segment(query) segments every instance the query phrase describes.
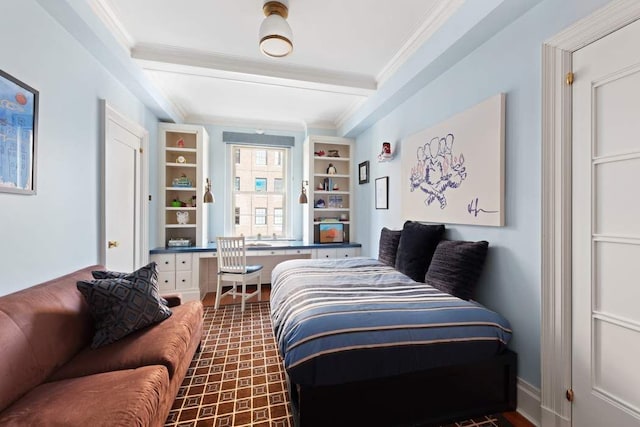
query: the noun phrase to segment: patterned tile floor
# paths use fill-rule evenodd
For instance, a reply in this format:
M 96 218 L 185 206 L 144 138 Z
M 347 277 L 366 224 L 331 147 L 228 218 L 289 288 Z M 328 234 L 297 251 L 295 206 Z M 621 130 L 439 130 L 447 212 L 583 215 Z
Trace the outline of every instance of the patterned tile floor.
M 245 312 L 240 312 L 240 305 L 224 305 L 218 310 L 205 306 L 203 344 L 201 352 L 197 353 L 189 369 L 165 424 L 166 427 L 203 427 L 207 426 L 224 427 L 228 426 L 277 427 L 292 427 L 293 423 L 288 404 L 288 394 L 282 367 L 271 328 L 268 302 L 247 304 Z M 446 427 L 511 427 L 510 423 L 499 414 L 456 423 Z

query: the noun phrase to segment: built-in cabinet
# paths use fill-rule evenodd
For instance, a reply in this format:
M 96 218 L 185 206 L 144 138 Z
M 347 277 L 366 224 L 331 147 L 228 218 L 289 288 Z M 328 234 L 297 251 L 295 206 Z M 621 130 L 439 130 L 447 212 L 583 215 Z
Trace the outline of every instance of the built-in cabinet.
M 325 243 L 327 238 L 321 239 L 321 228 L 327 228 L 329 233 L 336 235 L 331 226 L 321 225 L 336 223 L 341 224 L 338 229 L 342 228 L 342 236 L 338 236 L 336 243 L 340 240 L 346 242 L 355 241 L 352 224 L 355 219 L 353 202 L 354 198 L 354 143 L 352 139 L 336 137 L 310 135 L 306 139 L 304 145 L 303 170 L 304 181 L 308 181 L 308 202 L 303 208 L 303 239 L 305 243 Z
M 209 136 L 202 126 L 168 124 L 162 123 L 159 127 L 159 155 L 160 161 L 158 179 L 158 190 L 159 197 L 158 204 L 160 212 L 159 221 L 159 240 L 162 246 L 169 246 L 182 241 L 190 246 L 201 246 L 207 244 L 207 211 L 208 205 L 203 203 L 208 162 L 208 154 Z
M 159 162 L 158 175 L 158 240 L 160 245 L 166 247 L 177 245 L 202 246 L 207 244 L 208 205 L 203 203 L 203 199 L 208 169 L 208 153 L 209 137 L 204 127 L 192 125 L 184 125 L 160 123 L 158 135 Z M 152 254 L 149 260 L 157 262 L 159 273 L 159 288 L 162 293 L 180 292 L 185 300 L 197 299 L 201 298 L 197 277 L 198 261 L 197 257 L 194 266 L 194 253 L 179 253 Z

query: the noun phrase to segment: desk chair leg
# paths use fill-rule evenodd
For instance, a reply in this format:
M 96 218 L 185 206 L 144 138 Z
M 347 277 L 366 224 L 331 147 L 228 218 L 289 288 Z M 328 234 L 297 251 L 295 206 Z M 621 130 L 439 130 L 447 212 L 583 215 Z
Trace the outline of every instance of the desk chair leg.
M 245 308 L 246 294 L 246 280 L 243 276 L 242 285 L 241 305 L 241 312 L 244 312 Z
M 219 304 L 221 299 L 222 288 L 221 283 L 221 278 L 218 274 L 217 281 L 216 296 L 214 308 L 217 310 L 219 308 Z

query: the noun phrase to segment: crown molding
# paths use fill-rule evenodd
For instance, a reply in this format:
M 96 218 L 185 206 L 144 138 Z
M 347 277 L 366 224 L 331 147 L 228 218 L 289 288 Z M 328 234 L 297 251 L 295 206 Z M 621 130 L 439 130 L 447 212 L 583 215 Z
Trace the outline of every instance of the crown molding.
M 297 66 L 285 63 L 279 64 L 268 61 L 251 60 L 243 57 L 232 56 L 171 46 L 151 44 L 136 44 L 131 51 L 131 56 L 139 62 L 145 68 L 164 71 L 181 72 L 188 68 L 190 73 L 198 75 L 266 84 L 273 84 L 290 87 L 316 90 L 351 95 L 368 96 L 375 92 L 377 86 L 373 77 L 351 73 L 340 73 L 328 70 Z
M 453 15 L 464 2 L 464 0 L 446 0 L 437 3 L 431 8 L 426 11 L 417 30 L 412 33 L 398 51 L 376 76 L 376 80 L 379 86 L 382 86 L 429 38 Z
M 335 129 L 341 128 L 359 109 L 363 105 L 364 105 L 367 99 L 363 98 L 354 100 L 350 107 L 343 111 L 337 119 L 335 123 Z
M 127 54 L 129 54 L 131 49 L 135 44 L 135 40 L 126 29 L 124 25 L 119 18 L 109 0 L 90 0 L 89 5 L 95 14 L 113 35 L 116 40 Z

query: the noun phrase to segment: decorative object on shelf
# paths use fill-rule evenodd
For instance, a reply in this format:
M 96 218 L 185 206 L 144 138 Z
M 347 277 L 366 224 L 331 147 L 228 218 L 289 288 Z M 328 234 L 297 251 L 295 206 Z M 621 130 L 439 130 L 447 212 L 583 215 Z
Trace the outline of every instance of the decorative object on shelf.
M 325 156 L 325 152 L 324 150 L 321 150 L 314 152 L 314 155 L 320 157 L 321 157 Z
M 0 123 L 2 127 L 2 140 L 6 148 L 0 151 L 0 192 L 27 194 L 32 195 L 36 194 L 36 157 L 39 92 L 8 74 L 0 70 L 0 97 L 2 101 L 0 105 Z
M 329 149 L 328 152 L 327 156 L 330 157 L 340 157 L 339 152 L 339 150 L 335 149 Z
M 324 199 L 317 199 L 315 202 L 314 207 L 317 208 L 325 208 L 325 203 Z
M 177 140 L 176 144 L 178 148 L 184 148 L 184 139 L 181 137 Z
M 196 195 L 192 195 L 191 200 L 191 207 L 196 207 L 196 202 L 197 198 Z
M 375 181 L 375 209 L 389 209 L 388 202 L 388 183 L 389 177 L 387 176 L 385 177 L 377 178 Z
M 317 186 L 317 189 L 320 190 L 324 190 L 324 184 L 323 182 L 319 182 Z
M 186 160 L 184 156 L 178 156 L 176 159 L 176 163 L 182 164 L 186 163 Z
M 348 221 L 348 214 L 344 213 L 343 213 L 341 214 L 340 215 L 339 220 L 342 221 Z
M 188 224 L 189 220 L 189 212 L 187 211 L 177 211 L 176 213 L 177 219 L 177 223 L 182 225 L 187 224 Z
M 183 207 L 183 202 L 176 198 L 171 202 L 171 206 L 174 207 Z
M 337 170 L 333 163 L 329 163 L 328 167 L 327 168 L 326 173 L 332 175 L 337 174 Z
M 207 179 L 206 177 L 205 192 L 203 200 L 204 203 L 214 203 L 215 199 L 212 193 L 211 192 L 211 183 L 208 177 Z
M 389 142 L 383 142 L 382 146 L 382 150 L 380 154 L 378 156 L 378 161 L 381 162 L 388 161 L 392 160 L 394 156 L 393 155 L 391 149 L 391 143 Z
M 182 174 L 181 177 L 173 179 L 172 184 L 175 187 L 186 187 L 184 188 L 192 187 L 192 181 L 184 174 Z
M 186 247 L 191 246 L 191 242 L 189 239 L 181 238 L 170 238 L 168 242 L 167 246 L 172 247 Z
M 308 185 L 308 181 L 304 180 L 303 179 L 301 186 L 301 193 L 299 197 L 299 204 L 307 204 L 308 202 L 308 198 L 306 192 L 305 185 Z
M 266 16 L 261 25 L 259 31 L 259 37 L 260 49 L 262 53 L 270 57 L 275 58 L 283 57 L 289 55 L 293 49 L 293 37 L 291 28 L 286 20 L 288 16 L 288 0 L 278 0 L 280 1 L 265 0 L 263 6 L 263 12 Z
M 369 161 L 365 161 L 360 163 L 358 168 L 359 174 L 359 184 L 369 183 Z

